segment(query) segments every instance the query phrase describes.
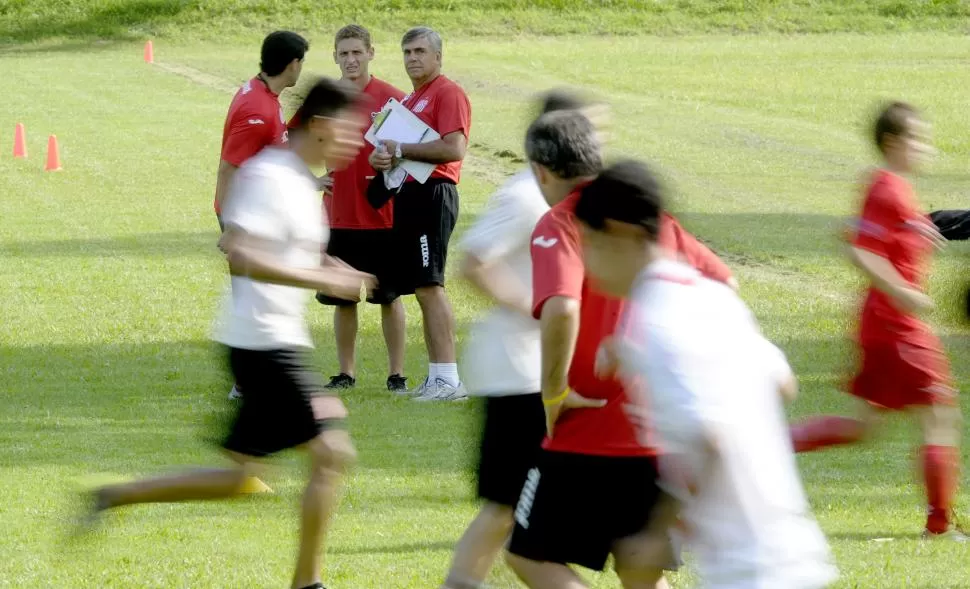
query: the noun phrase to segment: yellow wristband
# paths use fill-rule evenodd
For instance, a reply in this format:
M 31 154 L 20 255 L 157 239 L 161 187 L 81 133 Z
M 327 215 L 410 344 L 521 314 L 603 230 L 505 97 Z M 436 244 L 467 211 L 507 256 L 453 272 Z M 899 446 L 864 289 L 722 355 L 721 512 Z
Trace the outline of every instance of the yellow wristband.
M 543 399 L 543 403 L 545 406 L 549 406 L 558 404 L 564 401 L 568 395 L 570 390 L 568 386 L 562 391 L 562 393 L 551 399 Z

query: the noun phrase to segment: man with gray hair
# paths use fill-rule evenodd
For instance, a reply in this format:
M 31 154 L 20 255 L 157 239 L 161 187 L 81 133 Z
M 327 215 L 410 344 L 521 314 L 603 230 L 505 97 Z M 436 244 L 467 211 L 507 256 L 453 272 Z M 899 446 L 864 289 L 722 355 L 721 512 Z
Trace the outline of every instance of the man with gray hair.
M 403 104 L 440 135 L 440 139 L 426 143 L 401 144 L 391 141 L 384 141 L 384 149 L 375 150 L 369 160 L 376 170 L 389 170 L 402 159 L 437 164 L 436 169 L 424 185 L 409 176 L 394 198 L 394 224 L 399 280 L 395 290 L 400 294 L 415 294 L 422 312 L 425 341 L 429 358 L 428 377 L 416 391 L 418 400 L 463 400 L 467 395 L 458 375 L 455 345 L 454 316 L 444 288 L 448 244 L 458 216 L 459 200 L 457 189 L 471 125 L 471 107 L 467 95 L 457 84 L 442 74 L 442 41 L 438 33 L 428 27 L 414 27 L 402 39 L 404 62 L 414 90 L 402 100 Z

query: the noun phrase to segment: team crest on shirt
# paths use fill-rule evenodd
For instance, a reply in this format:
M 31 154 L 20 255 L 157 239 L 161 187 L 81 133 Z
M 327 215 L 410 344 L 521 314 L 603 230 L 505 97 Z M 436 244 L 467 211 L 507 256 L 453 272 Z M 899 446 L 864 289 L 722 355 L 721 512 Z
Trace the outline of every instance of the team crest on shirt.
M 428 104 L 428 100 L 426 99 L 421 99 L 415 106 L 413 110 L 413 112 L 418 113 L 422 112 L 426 108 Z
M 252 89 L 251 81 L 247 81 L 242 87 L 241 90 L 241 94 L 245 94 L 249 93 Z

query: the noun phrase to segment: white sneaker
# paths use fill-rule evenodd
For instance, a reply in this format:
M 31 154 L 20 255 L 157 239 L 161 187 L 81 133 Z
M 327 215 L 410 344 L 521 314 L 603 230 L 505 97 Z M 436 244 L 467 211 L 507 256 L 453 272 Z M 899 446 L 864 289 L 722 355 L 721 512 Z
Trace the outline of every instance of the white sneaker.
M 462 382 L 455 386 L 440 378 L 436 378 L 434 383 L 430 383 L 424 388 L 424 392 L 415 398 L 416 401 L 463 401 L 468 398 L 468 394 Z
M 243 395 L 237 388 L 234 384 L 228 395 L 228 400 L 235 400 L 242 399 Z
M 398 393 L 404 395 L 422 396 L 426 394 L 429 389 L 430 385 L 430 376 L 427 376 L 421 383 L 421 384 L 414 388 L 409 391 Z

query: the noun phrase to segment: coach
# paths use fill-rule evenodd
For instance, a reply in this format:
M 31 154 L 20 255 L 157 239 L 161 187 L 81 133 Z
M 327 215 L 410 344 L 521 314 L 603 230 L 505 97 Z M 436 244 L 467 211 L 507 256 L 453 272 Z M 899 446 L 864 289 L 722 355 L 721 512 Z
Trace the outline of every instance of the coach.
M 400 144 L 386 140 L 384 150 L 375 150 L 369 161 L 376 170 L 388 170 L 402 159 L 438 164 L 427 183 L 422 184 L 409 177 L 394 199 L 394 222 L 396 254 L 399 258 L 400 282 L 396 289 L 399 294 L 415 294 L 421 308 L 429 360 L 428 376 L 416 392 L 419 400 L 459 400 L 466 396 L 458 375 L 455 351 L 455 333 L 453 312 L 444 288 L 448 244 L 457 220 L 459 209 L 458 183 L 471 125 L 471 107 L 467 96 L 457 84 L 442 74 L 442 40 L 438 33 L 428 27 L 414 27 L 403 36 L 402 45 L 405 66 L 414 91 L 403 99 L 402 103 L 439 134 L 441 139 L 421 144 Z

